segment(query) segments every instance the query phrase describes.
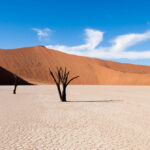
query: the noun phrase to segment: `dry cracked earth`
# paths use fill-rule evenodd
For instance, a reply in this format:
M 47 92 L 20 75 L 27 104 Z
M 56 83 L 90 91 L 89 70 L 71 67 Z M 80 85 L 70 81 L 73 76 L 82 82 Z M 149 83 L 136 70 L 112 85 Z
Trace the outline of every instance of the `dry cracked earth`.
M 39 86 L 18 86 L 17 92 L 16 96 L 12 94 L 13 86 L 0 86 L 0 150 L 150 150 L 150 87 L 142 86 L 73 86 L 69 86 L 67 90 L 67 98 L 69 102 L 63 103 L 59 101 L 57 90 L 55 86 L 43 85 Z

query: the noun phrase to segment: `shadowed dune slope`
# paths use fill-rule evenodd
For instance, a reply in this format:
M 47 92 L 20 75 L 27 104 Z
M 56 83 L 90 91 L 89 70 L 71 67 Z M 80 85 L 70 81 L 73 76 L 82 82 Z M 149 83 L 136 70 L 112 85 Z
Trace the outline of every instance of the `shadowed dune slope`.
M 24 80 L 30 83 L 35 84 L 48 84 L 53 82 L 49 75 L 49 66 L 53 72 L 56 66 L 62 66 L 62 67 L 66 66 L 71 72 L 71 76 L 78 75 L 81 77 L 72 82 L 72 84 L 88 84 L 95 85 L 93 84 L 114 85 L 150 85 L 150 66 L 136 65 L 120 63 L 98 59 L 79 56 L 72 55 L 64 53 L 54 50 L 48 49 L 42 46 L 36 46 L 34 47 L 30 47 L 11 50 L 0 50 L 0 67 L 2 67 L 10 72 L 15 74 Z
M 14 85 L 15 81 L 15 79 L 14 74 L 1 67 L 0 68 L 0 85 Z M 18 85 L 29 85 L 31 84 L 27 82 L 19 77 L 17 77 L 18 79 Z

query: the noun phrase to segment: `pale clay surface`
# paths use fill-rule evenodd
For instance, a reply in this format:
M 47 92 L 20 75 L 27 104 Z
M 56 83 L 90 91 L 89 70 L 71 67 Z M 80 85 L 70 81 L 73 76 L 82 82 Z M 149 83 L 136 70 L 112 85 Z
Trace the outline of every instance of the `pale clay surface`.
M 70 102 L 64 103 L 60 102 L 57 91 L 55 86 L 46 85 L 46 86 L 40 85 L 42 86 L 19 86 L 16 95 L 12 95 L 13 86 L 0 86 L 0 150 L 150 150 L 150 86 L 140 86 L 69 86 L 67 92 L 68 93 L 67 97 L 69 101 L 80 101 L 78 102 Z

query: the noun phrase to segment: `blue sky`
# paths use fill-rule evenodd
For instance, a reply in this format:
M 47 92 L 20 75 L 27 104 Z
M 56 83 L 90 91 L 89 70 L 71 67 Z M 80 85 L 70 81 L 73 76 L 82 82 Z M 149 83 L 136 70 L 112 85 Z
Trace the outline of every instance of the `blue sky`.
M 75 0 L 77 1 L 69 0 L 6 0 L 0 0 L 0 48 L 7 49 L 40 45 L 44 45 L 50 48 L 57 48 L 58 50 L 73 54 L 99 58 L 122 62 L 138 64 L 150 65 L 150 8 L 149 10 L 150 1 L 146 0 L 114 0 L 116 1 L 108 0 Z

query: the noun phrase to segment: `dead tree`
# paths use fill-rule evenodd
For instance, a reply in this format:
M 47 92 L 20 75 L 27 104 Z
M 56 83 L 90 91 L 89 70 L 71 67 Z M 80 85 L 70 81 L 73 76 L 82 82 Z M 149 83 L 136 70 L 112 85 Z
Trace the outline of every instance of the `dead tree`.
M 63 71 L 62 67 L 58 68 L 59 67 L 55 67 L 57 68 L 57 72 L 56 70 L 55 74 L 52 72 L 50 68 L 49 69 L 50 74 L 54 81 L 57 87 L 60 99 L 62 102 L 66 102 L 66 90 L 67 86 L 71 83 L 70 82 L 79 77 L 79 76 L 72 77 L 71 79 L 68 78 L 70 73 L 71 72 L 67 71 L 66 66 L 64 70 Z M 62 84 L 62 91 L 61 89 L 60 85 L 61 86 Z
M 13 94 L 16 94 L 16 90 L 18 85 L 18 80 L 19 80 L 17 76 L 15 74 L 14 77 L 15 78 L 14 87 Z

